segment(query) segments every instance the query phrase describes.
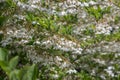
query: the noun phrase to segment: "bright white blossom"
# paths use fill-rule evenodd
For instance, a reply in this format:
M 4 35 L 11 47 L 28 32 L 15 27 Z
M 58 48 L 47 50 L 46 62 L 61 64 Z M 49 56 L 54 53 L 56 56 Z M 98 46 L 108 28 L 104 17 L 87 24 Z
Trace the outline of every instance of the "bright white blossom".
M 70 74 L 77 73 L 77 72 L 74 68 L 73 70 L 71 69 L 66 72 L 66 73 Z
M 58 74 L 54 74 L 51 76 L 55 79 L 58 79 L 59 77 L 59 75 Z

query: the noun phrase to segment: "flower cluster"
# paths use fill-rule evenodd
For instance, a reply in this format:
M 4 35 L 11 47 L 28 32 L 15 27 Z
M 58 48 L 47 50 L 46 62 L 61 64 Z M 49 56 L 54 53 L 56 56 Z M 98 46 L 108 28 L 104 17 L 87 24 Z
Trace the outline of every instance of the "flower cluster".
M 43 43 L 41 44 L 46 46 L 46 48 L 54 47 L 54 49 L 58 49 L 62 50 L 66 52 L 70 52 L 69 51 L 76 54 L 81 54 L 82 50 L 82 48 L 80 48 L 80 45 L 72 41 L 70 41 L 65 38 L 59 38 L 59 36 L 55 35 L 53 37 L 49 38 L 49 40 L 41 42 Z

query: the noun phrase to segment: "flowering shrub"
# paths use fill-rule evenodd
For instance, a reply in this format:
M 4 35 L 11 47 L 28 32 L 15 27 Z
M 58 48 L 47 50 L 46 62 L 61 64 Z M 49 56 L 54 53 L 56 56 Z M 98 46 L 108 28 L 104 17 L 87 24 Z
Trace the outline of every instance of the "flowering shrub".
M 7 54 L 10 61 L 7 61 L 8 64 L 10 64 L 12 59 L 12 61 L 16 61 L 16 64 L 12 71 L 7 70 L 1 65 L 0 74 L 0 78 L 7 79 L 6 75 L 4 71 L 6 72 L 8 77 L 11 78 L 10 75 L 17 75 L 21 73 L 25 70 L 26 77 L 24 78 L 27 80 L 29 78 L 33 80 L 29 75 L 33 75 L 37 77 L 36 79 L 41 80 L 120 80 L 120 59 L 119 61 L 120 55 L 120 48 L 119 50 L 120 42 L 120 25 L 119 21 L 120 19 L 119 12 L 120 14 L 119 0 L 2 0 L 0 3 L 0 47 L 8 49 L 9 53 Z M 33 73 L 36 66 L 32 64 L 36 64 L 38 68 L 38 77 L 35 72 L 35 74 L 27 74 L 32 69 Z M 33 65 L 25 68 L 24 69 L 24 65 L 29 65 L 29 64 Z M 5 57 L 1 57 L 2 60 Z M 7 65 L 6 67 L 11 67 Z M 19 78 L 18 76 L 14 78 Z M 14 56 L 20 56 L 19 57 Z M 18 62 L 19 59 L 19 64 Z

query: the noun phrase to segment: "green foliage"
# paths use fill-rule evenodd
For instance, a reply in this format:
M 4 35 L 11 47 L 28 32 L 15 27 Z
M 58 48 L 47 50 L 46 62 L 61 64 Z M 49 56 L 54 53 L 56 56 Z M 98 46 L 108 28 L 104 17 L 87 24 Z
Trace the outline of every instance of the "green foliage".
M 111 0 L 116 6 L 120 7 L 120 1 L 118 0 Z
M 38 21 L 41 27 L 47 30 L 56 31 L 57 29 L 57 27 L 54 21 L 49 19 L 44 18 L 40 18 L 39 21 Z
M 3 25 L 7 19 L 8 18 L 4 16 L 0 16 L 0 29 L 2 25 L 3 27 Z
M 0 61 L 4 61 L 7 60 L 8 62 L 8 57 L 7 54 L 8 56 L 8 51 L 5 49 L 0 48 Z
M 91 49 L 97 47 L 101 41 L 120 41 L 120 31 L 114 33 L 114 32 L 109 35 L 99 34 L 95 34 L 95 25 L 88 26 L 83 32 L 83 33 L 77 36 L 72 33 L 74 27 L 72 26 L 77 26 L 82 27 L 80 26 L 84 24 L 84 19 L 82 23 L 81 19 L 82 20 L 81 18 L 79 23 L 78 20 L 78 14 L 70 14 L 63 16 L 59 16 L 56 14 L 49 14 L 43 11 L 43 12 L 36 9 L 35 13 L 31 11 L 31 12 L 25 10 L 20 12 L 20 8 L 16 8 L 16 3 L 13 2 L 13 0 L 6 0 L 4 4 L 0 2 L 0 28 L 4 24 L 7 19 L 11 16 L 11 13 L 19 16 L 19 15 L 23 15 L 24 17 L 24 13 L 27 13 L 26 18 L 26 20 L 20 20 L 13 26 L 18 27 L 15 25 L 21 25 L 23 29 L 27 27 L 25 26 L 32 26 L 32 29 L 35 29 L 35 33 L 31 34 L 30 32 L 30 36 L 32 36 L 31 40 L 27 39 L 30 43 L 20 45 L 22 44 L 16 44 L 18 42 L 24 40 L 23 38 L 15 39 L 18 37 L 11 37 L 13 41 L 13 44 L 10 44 L 9 48 L 13 50 L 10 51 L 14 54 L 10 55 L 12 57 L 13 55 L 16 56 L 11 59 L 8 59 L 8 54 L 7 50 L 0 48 L 0 66 L 2 69 L 6 74 L 10 80 L 36 80 L 38 72 L 38 70 L 35 64 L 31 66 L 23 66 L 23 65 L 27 63 L 32 63 L 27 59 L 26 55 L 27 56 L 26 52 L 29 50 L 33 50 L 33 54 L 34 54 L 34 50 L 38 53 L 36 54 L 44 57 L 44 56 L 48 58 L 51 57 L 53 58 L 53 62 L 52 64 L 48 62 L 42 62 L 40 63 L 39 76 L 38 76 L 40 80 L 60 80 L 67 79 L 64 77 L 73 78 L 73 80 L 101 80 L 99 73 L 100 74 L 105 74 L 106 79 L 110 79 L 111 80 L 111 76 L 108 76 L 108 74 L 104 73 L 103 69 L 112 64 L 110 63 L 109 65 L 109 61 L 117 59 L 119 60 L 120 57 L 113 57 L 116 55 L 110 53 L 109 55 L 103 55 L 94 53 L 92 54 L 87 54 L 83 50 L 81 55 L 77 55 L 78 59 L 77 58 L 75 62 L 76 55 L 75 57 L 71 52 L 72 51 L 68 52 L 62 50 L 58 50 L 53 47 L 57 45 L 53 45 L 52 47 L 46 48 L 42 48 L 45 46 L 42 46 L 34 42 L 40 41 L 40 42 L 50 38 L 50 36 L 57 35 L 60 37 L 66 38 L 64 39 L 74 41 L 77 45 L 77 41 L 81 46 L 80 47 L 85 50 L 90 48 Z M 93 5 L 88 6 L 90 7 L 85 7 L 86 12 L 95 19 L 95 22 L 103 18 L 104 14 L 110 13 L 111 7 L 109 6 L 102 8 L 97 4 L 95 6 Z M 76 69 L 76 66 L 82 66 L 80 71 L 78 70 L 76 74 L 72 74 L 72 75 L 66 73 L 67 68 L 60 68 L 60 65 L 62 65 L 62 60 L 59 66 L 59 64 L 53 64 L 56 59 L 56 62 L 54 63 L 58 63 L 57 62 L 56 58 L 54 58 L 56 56 L 61 56 L 61 59 L 67 63 L 64 64 L 71 63 L 71 67 Z M 40 6 L 47 8 L 51 5 L 45 0 L 41 0 Z M 105 60 L 106 64 L 107 65 L 103 65 L 98 63 L 93 60 L 96 59 Z M 117 15 L 115 18 L 114 24 L 118 24 L 119 23 L 120 17 Z M 115 71 L 120 71 L 120 69 L 119 64 L 115 64 L 114 67 L 115 67 Z M 66 0 L 50 0 L 54 5 L 53 1 L 56 2 L 61 2 Z M 27 4 L 30 4 L 26 2 L 29 0 L 18 0 Z M 87 2 L 92 1 L 90 0 L 78 0 L 82 2 Z M 95 70 L 95 75 L 91 75 L 91 70 Z M 0 34 L 0 41 L 2 41 L 3 37 L 4 36 Z M 116 80 L 120 80 L 120 75 L 118 75 L 118 77 L 114 79 Z M 19 61 L 21 66 L 22 63 L 23 68 L 19 68 L 22 67 L 17 65 Z M 59 7 L 57 7 L 58 11 L 58 12 L 62 9 Z M 17 21 L 13 16 L 12 21 Z M 44 35 L 44 32 L 49 34 L 48 36 Z M 58 75 L 56 79 L 52 77 L 54 77 L 54 75 Z M 3 79 L 3 76 L 0 76 L 0 79 Z M 5 35 L 4 38 L 5 40 L 7 35 Z M 27 49 L 28 49 L 28 50 L 25 52 L 23 51 Z M 10 28 L 12 24 L 13 23 L 10 23 Z M 81 38 L 87 38 L 82 41 L 83 39 Z M 14 12 L 15 9 L 18 12 Z M 91 0 L 93 1 L 97 1 L 98 0 Z M 58 41 L 54 41 L 56 42 L 61 43 Z M 75 78 L 77 75 L 78 79 Z M 29 35 L 29 32 L 26 34 Z M 77 49 L 77 46 L 74 48 Z M 88 38 L 86 37 L 91 36 Z M 73 47 L 75 47 L 74 46 L 70 46 Z M 26 25 L 29 24 L 31 25 Z M 60 46 L 63 47 L 65 46 Z M 24 50 L 22 49 L 25 48 Z M 107 64 L 108 61 L 108 66 Z
M 31 65 L 33 66 L 27 66 L 22 69 L 20 75 L 22 75 L 22 76 L 21 80 L 36 80 L 38 72 L 37 68 L 35 64 Z
M 27 21 L 32 22 L 34 19 L 35 21 L 34 15 L 31 13 L 27 13 L 26 17 Z
M 94 36 L 95 30 L 95 25 L 90 25 L 90 26 L 86 28 L 83 32 L 83 34 L 87 35 Z
M 94 79 L 93 78 L 93 77 L 87 73 L 86 73 L 83 71 L 82 71 L 77 75 L 79 76 L 81 80 L 96 80 Z
M 70 34 L 68 35 L 72 34 L 72 32 L 73 26 L 69 25 L 67 26 L 60 26 L 58 33 L 60 34 L 64 34 L 65 35 Z
M 36 80 L 38 72 L 37 67 L 34 63 L 32 66 L 27 66 L 20 69 L 16 69 L 16 67 L 18 63 L 19 59 L 18 56 L 17 56 L 13 58 L 8 61 L 8 57 L 7 59 L 8 55 L 8 54 L 7 50 L 6 50 L 2 48 L 0 48 L 0 64 L 1 68 L 5 71 L 10 80 Z
M 90 0 L 78 0 L 81 2 L 88 2 L 92 0 Z M 91 1 L 95 1 L 97 0 L 93 0 Z
M 12 0 L 6 0 L 6 1 L 10 7 L 16 7 L 16 3 Z
M 102 18 L 104 14 L 109 13 L 110 13 L 111 6 L 110 8 L 110 6 L 108 7 L 103 8 L 103 10 L 98 4 L 98 7 L 97 5 L 95 9 L 93 6 L 89 7 L 85 7 L 85 9 L 89 14 L 90 16 L 94 16 L 97 21 Z
M 71 23 L 77 23 L 78 21 L 78 19 L 77 14 L 70 14 L 63 16 L 63 21 L 65 21 L 70 24 Z
M 9 61 L 9 68 L 12 70 L 14 70 L 16 67 L 18 63 L 18 56 L 17 56 L 13 58 Z
M 111 35 L 98 34 L 94 34 L 94 32 L 90 33 L 92 32 L 88 30 L 90 29 L 83 31 L 85 35 L 91 35 L 92 33 L 93 38 L 88 39 L 82 42 L 81 41 L 81 45 L 82 47 L 91 46 L 93 44 L 97 44 L 102 41 L 109 41 L 107 42 L 114 41 L 119 41 L 120 39 L 120 31 L 119 31 L 115 33 L 111 33 Z
M 27 13 L 26 19 L 30 22 L 32 22 L 30 23 L 36 22 L 32 25 L 36 27 L 41 27 L 41 29 L 45 29 L 51 32 L 53 32 L 61 34 L 71 34 L 72 32 L 73 26 L 71 24 L 67 25 L 59 25 L 61 26 L 57 25 L 57 21 L 55 21 L 55 20 L 48 17 L 47 18 L 45 17 L 38 17 L 34 15 L 31 13 Z M 74 15 L 67 15 L 69 16 L 64 16 L 64 20 L 65 20 L 70 23 L 71 23 L 74 22 L 72 23 L 77 22 L 77 15 L 72 16 Z
M 120 20 L 120 16 L 117 15 L 115 18 L 115 19 L 114 23 L 117 24 L 118 24 Z
M 22 2 L 26 3 L 28 0 L 19 0 Z
M 4 2 L 0 3 L 0 29 L 2 27 L 5 22 L 10 18 L 8 17 L 11 17 L 15 10 L 16 4 L 16 3 L 12 1 L 14 0 L 5 0 L 7 1 L 2 1 Z

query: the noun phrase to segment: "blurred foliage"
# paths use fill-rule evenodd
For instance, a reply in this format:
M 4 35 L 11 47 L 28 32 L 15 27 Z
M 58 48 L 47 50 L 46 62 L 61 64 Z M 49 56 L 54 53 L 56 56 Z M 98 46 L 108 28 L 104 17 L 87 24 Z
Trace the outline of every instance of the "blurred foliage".
M 92 6 L 90 7 L 85 7 L 85 9 L 88 13 L 90 16 L 94 16 L 97 21 L 102 18 L 103 18 L 103 15 L 109 13 L 110 13 L 111 6 L 110 8 L 110 6 L 108 7 L 103 8 L 103 10 L 99 5 L 97 6 L 96 7 L 96 8 Z
M 117 78 L 113 77 L 113 79 L 102 70 L 108 67 L 105 65 L 100 64 L 93 60 L 97 58 L 103 60 L 108 61 L 107 65 L 110 65 L 110 60 L 115 60 L 115 59 L 119 60 L 119 57 L 115 58 L 114 59 L 115 53 L 105 54 L 107 55 L 101 55 L 100 53 L 90 54 L 86 54 L 84 51 L 83 54 L 77 56 L 77 60 L 75 60 L 71 57 L 76 57 L 71 52 L 67 52 L 60 50 L 55 50 L 53 46 L 48 49 L 44 48 L 39 45 L 35 44 L 35 40 L 41 41 L 45 41 L 43 40 L 49 37 L 38 33 L 45 32 L 49 32 L 51 36 L 55 34 L 66 38 L 70 37 L 68 38 L 71 40 L 78 41 L 79 43 L 79 37 L 80 39 L 86 36 L 90 36 L 90 38 L 85 40 L 80 40 L 80 43 L 77 44 L 85 50 L 90 48 L 94 46 L 96 47 L 96 45 L 103 41 L 109 41 L 107 42 L 114 41 L 120 41 L 120 30 L 117 32 L 112 32 L 112 30 L 110 35 L 99 34 L 95 34 L 95 27 L 97 26 L 93 25 L 93 24 L 85 28 L 86 29 L 82 31 L 83 36 L 78 36 L 78 38 L 72 36 L 75 34 L 73 32 L 74 26 L 79 26 L 78 18 L 78 14 L 69 14 L 62 16 L 57 15 L 53 15 L 40 11 L 36 9 L 36 12 L 22 11 L 25 16 L 26 24 L 25 26 L 30 26 L 31 28 L 36 30 L 34 34 L 33 32 L 32 38 L 29 42 L 24 45 L 21 46 L 17 44 L 17 46 L 12 44 L 8 45 L 9 46 L 5 47 L 14 51 L 9 57 L 8 51 L 2 48 L 0 48 L 0 65 L 3 71 L 0 70 L 0 74 L 4 74 L 5 71 L 6 75 L 0 76 L 0 79 L 4 78 L 7 75 L 10 80 L 36 80 L 36 78 L 38 78 L 42 80 L 54 80 L 53 75 L 59 74 L 58 75 L 56 80 L 62 80 L 71 77 L 75 80 L 103 80 L 101 79 L 99 74 L 104 74 L 107 79 L 110 80 L 118 80 L 120 79 L 120 75 L 119 74 Z M 60 65 L 55 64 L 47 62 L 48 63 L 38 63 L 39 65 L 39 70 L 37 69 L 37 65 L 33 64 L 32 66 L 23 66 L 30 63 L 33 63 L 27 60 L 26 61 L 27 53 L 23 50 L 28 44 L 31 48 L 31 46 L 35 46 L 35 48 L 38 52 L 43 57 L 42 53 L 48 53 L 44 55 L 47 56 L 53 56 L 51 57 L 59 56 L 63 58 L 63 56 L 65 61 L 69 61 L 73 67 L 78 72 L 75 74 L 67 74 L 66 71 L 68 70 L 60 68 Z M 0 3 L 0 27 L 4 26 L 5 22 L 13 16 L 16 12 L 16 9 L 19 14 L 19 9 L 17 10 L 17 8 L 16 3 L 13 2 L 13 0 L 7 0 L 4 2 Z M 103 18 L 104 15 L 110 13 L 111 11 L 111 7 L 109 6 L 102 8 L 98 5 L 97 4 L 96 8 L 93 6 L 85 7 L 84 10 L 97 21 L 98 21 Z M 41 6 L 47 8 L 49 8 L 49 3 L 44 0 L 42 0 L 42 2 Z M 116 15 L 114 23 L 118 25 L 120 19 L 119 15 Z M 116 72 L 120 70 L 120 68 L 118 64 L 114 64 Z M 93 70 L 94 68 L 96 71 L 95 75 L 91 75 L 91 70 Z M 3 34 L 0 34 L 0 40 L 1 42 L 4 36 Z M 82 2 L 88 2 L 92 0 L 90 0 L 78 0 Z M 22 2 L 26 4 L 28 0 L 19 0 Z M 19 39 L 14 38 L 15 40 L 13 41 L 17 42 L 23 39 Z M 56 2 L 61 2 L 65 0 L 52 0 Z M 16 47 L 21 50 L 17 51 Z M 117 4 L 119 7 L 119 0 Z M 23 25 L 23 23 L 17 23 Z M 53 68 L 55 70 L 52 70 L 52 66 Z M 94 0 L 92 1 L 96 1 L 98 0 Z M 22 63 L 22 67 L 20 66 Z M 12 56 L 17 56 L 15 57 Z
M 11 0 L 5 0 L 7 1 L 0 2 L 0 29 L 6 21 L 11 17 L 13 17 L 11 16 L 15 13 L 16 3 Z
M 36 80 L 38 72 L 36 65 L 33 64 L 32 66 L 27 66 L 25 67 L 24 65 L 24 67 L 20 69 L 16 69 L 16 67 L 18 63 L 19 59 L 18 56 L 15 57 L 11 59 L 8 59 L 8 51 L 6 49 L 0 48 L 0 65 L 3 70 L 4 70 L 7 75 L 9 79 L 10 80 Z
M 118 0 L 109 0 L 117 6 L 120 7 L 120 1 Z
M 0 29 L 2 25 L 3 27 L 4 22 L 6 21 L 7 17 L 3 16 L 0 16 Z
M 116 15 L 114 23 L 117 24 L 120 22 L 120 16 Z

